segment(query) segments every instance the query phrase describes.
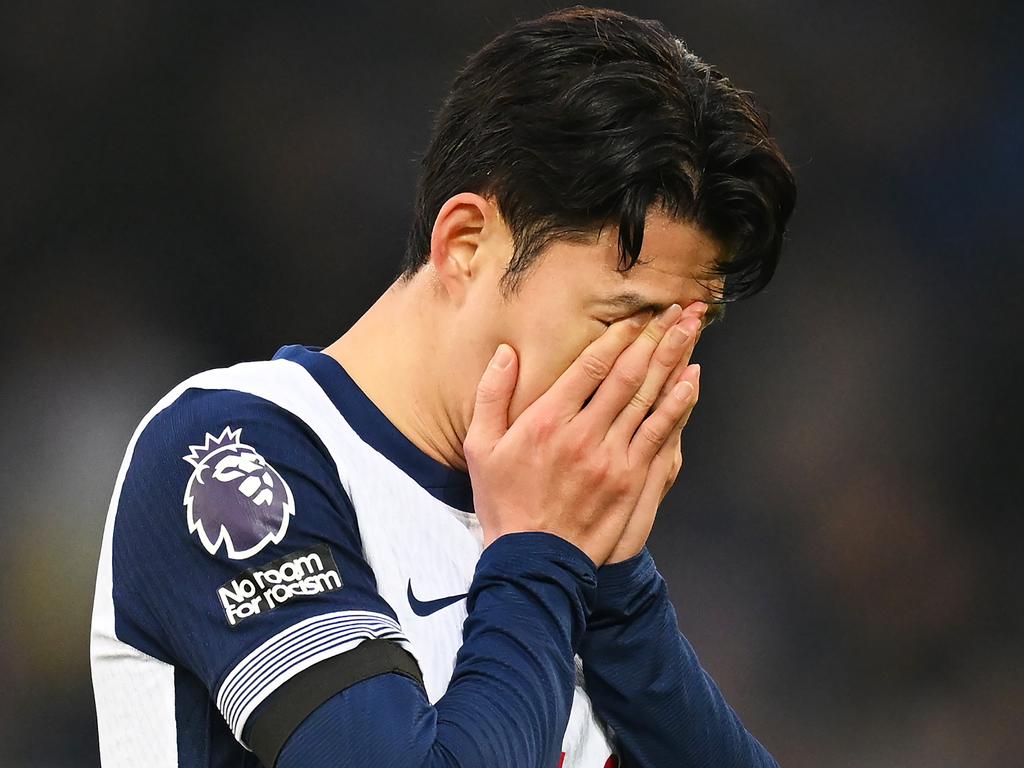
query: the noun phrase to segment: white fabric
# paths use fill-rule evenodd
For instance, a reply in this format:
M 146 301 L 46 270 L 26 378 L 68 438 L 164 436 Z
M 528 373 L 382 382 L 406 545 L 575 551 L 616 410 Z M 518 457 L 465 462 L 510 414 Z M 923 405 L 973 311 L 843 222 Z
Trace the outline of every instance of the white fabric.
M 380 622 L 375 631 L 395 631 L 393 638 L 414 655 L 422 669 L 427 697 L 434 704 L 446 691 L 462 641 L 462 626 L 466 616 L 465 600 L 423 618 L 413 613 L 405 592 L 411 579 L 419 601 L 467 592 L 482 550 L 482 533 L 475 516 L 442 503 L 361 438 L 346 421 L 310 374 L 300 365 L 287 359 L 241 364 L 200 374 L 179 385 L 149 413 L 130 444 L 112 501 L 104 539 L 93 624 L 93 667 L 98 709 L 103 709 L 100 735 L 105 767 L 128 765 L 177 765 L 164 754 L 158 763 L 142 755 L 141 737 L 120 748 L 124 726 L 116 728 L 115 700 L 125 692 L 125 673 L 118 671 L 119 657 L 111 652 L 112 643 L 123 646 L 113 634 L 113 607 L 110 601 L 110 539 L 121 483 L 139 433 L 152 417 L 188 388 L 236 390 L 266 399 L 303 421 L 320 439 L 338 468 L 340 480 L 356 511 L 365 558 L 373 570 L 380 594 L 397 613 L 400 629 Z M 561 748 L 567 754 L 561 768 L 601 768 L 612 749 L 578 675 L 572 710 Z M 258 649 L 229 673 L 217 694 L 218 705 L 237 737 L 255 706 L 301 668 L 280 670 L 264 679 L 258 689 L 242 695 L 233 682 L 248 664 L 250 672 Z M 173 739 L 173 677 L 156 665 L 150 668 L 153 678 L 171 682 L 151 704 L 142 703 L 133 718 L 150 723 L 151 738 Z M 316 661 L 355 647 L 365 637 L 354 637 L 322 650 Z

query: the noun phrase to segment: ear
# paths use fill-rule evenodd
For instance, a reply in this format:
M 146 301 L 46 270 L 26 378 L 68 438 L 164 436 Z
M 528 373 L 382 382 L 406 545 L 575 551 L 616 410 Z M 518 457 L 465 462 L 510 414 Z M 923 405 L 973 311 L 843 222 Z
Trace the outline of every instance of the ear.
M 440 209 L 432 231 L 430 263 L 440 283 L 455 303 L 461 303 L 470 281 L 479 276 L 487 265 L 488 260 L 493 257 L 496 230 L 503 228 L 496 206 L 489 200 L 477 194 L 465 192 L 449 198 Z

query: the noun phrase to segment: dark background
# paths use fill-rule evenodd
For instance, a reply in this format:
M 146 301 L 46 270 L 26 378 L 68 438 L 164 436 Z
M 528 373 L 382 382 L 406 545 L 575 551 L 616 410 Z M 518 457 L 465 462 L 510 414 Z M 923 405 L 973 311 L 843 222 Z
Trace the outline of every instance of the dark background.
M 1024 70 L 1015 50 L 1024 26 L 1020 3 L 730 2 L 617 3 L 613 6 L 663 23 L 763 103 L 801 186 L 784 262 L 766 293 L 739 305 L 701 342 L 702 398 L 685 436 L 686 465 L 660 516 L 651 545 L 679 611 L 681 626 L 746 723 L 786 767 L 1019 765 L 1024 689 L 1021 545 L 1021 330 Z M 338 337 L 388 285 L 404 245 L 418 163 L 435 109 L 464 58 L 512 23 L 560 5 L 540 2 L 402 3 L 159 4 L 148 0 L 43 3 L 28 0 L 0 5 L 0 249 L 2 293 L 0 576 L 0 764 L 7 766 L 95 766 L 98 760 L 88 661 L 88 627 L 101 529 L 118 465 L 135 424 L 162 394 L 193 371 L 272 355 L 284 343 L 326 344 Z

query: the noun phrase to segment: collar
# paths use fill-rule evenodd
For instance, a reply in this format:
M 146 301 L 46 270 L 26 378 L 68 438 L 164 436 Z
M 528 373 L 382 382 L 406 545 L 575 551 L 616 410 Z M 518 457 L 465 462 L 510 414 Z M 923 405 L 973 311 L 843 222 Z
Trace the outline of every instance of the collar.
M 357 384 L 337 360 L 322 352 L 322 347 L 287 345 L 278 350 L 273 359 L 285 359 L 299 364 L 312 376 L 344 418 L 363 441 L 383 455 L 437 499 L 464 512 L 474 512 L 470 475 L 442 463 L 424 452 L 394 425 Z

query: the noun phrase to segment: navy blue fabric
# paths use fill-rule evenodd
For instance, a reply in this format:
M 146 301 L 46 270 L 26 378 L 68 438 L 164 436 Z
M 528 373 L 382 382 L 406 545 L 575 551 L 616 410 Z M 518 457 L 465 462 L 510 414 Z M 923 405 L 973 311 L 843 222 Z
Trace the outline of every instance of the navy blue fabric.
M 258 768 L 260 764 L 256 756 L 241 748 L 217 709 L 204 683 L 179 664 L 174 670 L 175 696 L 175 718 L 178 764 L 182 768 L 229 766 L 233 768 Z
M 598 588 L 579 652 L 583 659 L 588 692 L 599 715 L 614 729 L 622 768 L 777 768 L 777 763 L 741 723 L 680 632 L 664 581 L 647 549 L 632 559 L 597 569 Z M 537 762 L 528 754 L 490 748 L 489 739 L 507 739 L 508 734 L 495 731 L 481 734 L 480 720 L 506 716 L 517 723 L 524 722 L 519 707 L 544 698 L 545 687 L 532 688 L 532 677 L 520 675 L 522 667 L 497 662 L 487 675 L 498 684 L 522 686 L 501 710 L 464 708 L 447 693 L 433 710 L 414 684 L 396 675 L 383 675 L 362 682 L 328 700 L 299 727 L 283 751 L 277 768 L 345 768 L 364 765 L 455 767 L 536 765 L 553 768 L 560 763 L 553 752 Z M 526 744 L 530 735 L 515 725 L 509 732 Z M 533 640 L 524 632 L 523 647 L 530 648 Z
M 112 568 L 116 634 L 121 640 L 182 670 L 175 678 L 179 721 L 179 750 L 183 765 L 245 765 L 252 758 L 232 737 L 223 718 L 211 702 L 225 676 L 256 647 L 279 632 L 307 618 L 336 611 L 353 610 L 373 611 L 397 619 L 392 607 L 378 594 L 374 573 L 363 558 L 356 517 L 329 454 L 306 425 L 276 405 L 254 396 L 233 391 L 191 389 L 153 418 L 140 437 L 124 481 L 113 532 Z M 183 460 L 192 445 L 202 444 L 207 433 L 218 437 L 225 427 L 241 430 L 240 440 L 258 451 L 290 486 L 296 508 L 283 540 L 244 560 L 229 559 L 224 548 L 212 555 L 188 528 L 183 497 L 193 466 Z M 318 545 L 327 547 L 338 566 L 344 586 L 333 591 L 294 597 L 271 611 L 252 616 L 230 627 L 216 591 L 243 571 Z M 199 687 L 207 699 L 200 710 Z
M 775 761 L 741 723 L 681 632 L 665 584 L 647 548 L 632 559 L 597 569 L 598 586 L 594 606 L 578 651 L 583 659 L 588 692 L 600 717 L 613 728 L 625 768 L 663 768 L 681 766 L 776 766 Z M 289 768 L 323 765 L 381 764 L 368 762 L 375 757 L 396 765 L 420 765 L 414 760 L 402 762 L 402 752 L 390 747 L 398 734 L 408 735 L 404 753 L 419 756 L 429 748 L 437 765 L 557 765 L 557 763 L 509 762 L 511 753 L 489 754 L 479 763 L 441 747 L 451 738 L 439 730 L 423 697 L 408 681 L 389 674 L 362 682 L 328 701 L 301 726 L 283 753 L 279 765 Z M 330 395 L 363 438 L 420 481 L 444 489 L 442 498 L 460 509 L 471 510 L 472 496 L 468 475 L 434 461 L 404 437 L 361 391 L 338 363 L 310 347 L 285 347 L 278 355 L 302 363 Z M 366 719 L 366 711 L 377 711 L 382 700 L 394 703 L 396 719 Z M 498 678 L 517 667 L 502 659 L 489 674 Z M 461 732 L 456 716 L 447 718 L 456 732 Z M 466 723 L 475 723 L 478 718 L 469 708 Z M 409 732 L 409 716 L 421 726 Z M 452 500 L 464 492 L 469 503 Z M 345 404 L 361 403 L 354 411 Z M 351 762 L 341 752 L 353 754 Z M 447 695 L 437 706 L 447 704 Z
M 432 708 L 423 690 L 407 679 L 389 673 L 360 682 L 327 701 L 298 727 L 280 754 L 276 768 L 361 768 L 380 765 L 425 768 L 520 768 L 524 766 L 558 767 L 562 740 L 572 703 L 575 677 L 574 656 L 583 633 L 596 588 L 594 563 L 579 548 L 554 534 L 522 531 L 500 537 L 481 554 L 469 592 L 464 638 L 447 691 Z
M 468 474 L 440 462 L 425 453 L 397 428 L 355 382 L 341 364 L 332 357 L 320 352 L 320 348 L 298 345 L 287 345 L 278 351 L 273 359 L 286 359 L 303 366 L 325 392 L 346 420 L 363 440 L 385 456 L 436 498 L 460 510 L 470 513 L 474 512 L 471 482 Z
M 744 727 L 734 710 L 727 704 L 713 679 L 703 670 L 692 647 L 679 630 L 676 611 L 669 600 L 666 584 L 646 547 L 631 559 L 599 568 L 597 597 L 580 650 L 587 689 L 597 713 L 614 729 L 623 757 L 622 768 L 740 768 L 778 768 L 774 759 Z
M 416 682 L 392 673 L 371 677 L 330 698 L 302 723 L 280 753 L 280 768 L 339 766 L 555 766 L 572 701 L 575 652 L 583 658 L 587 689 L 601 718 L 613 728 L 625 768 L 664 768 L 680 766 L 775 766 L 775 762 L 743 727 L 681 633 L 663 581 L 646 549 L 632 560 L 598 569 L 578 547 L 550 533 L 506 534 L 482 553 L 469 591 L 463 644 L 446 694 L 432 707 Z M 235 741 L 213 701 L 226 675 L 260 643 L 304 619 L 339 610 L 368 610 L 395 618 L 395 613 L 377 592 L 375 576 L 363 557 L 356 517 L 327 450 L 302 422 L 266 400 L 233 391 L 188 390 L 144 429 L 126 475 L 113 534 L 113 591 L 117 637 L 175 667 L 179 765 L 254 767 L 258 760 Z M 242 561 L 209 552 L 186 524 L 182 495 L 194 468 L 182 458 L 208 434 L 219 436 L 226 426 L 241 431 L 240 440 L 260 453 L 290 486 L 296 507 L 285 538 Z M 310 347 L 284 347 L 275 356 L 301 365 L 312 375 L 358 434 L 440 500 L 472 513 L 470 477 L 427 456 L 396 428 L 335 360 Z M 294 598 L 272 611 L 229 626 L 216 590 L 245 570 L 315 546 L 327 546 L 345 582 L 342 589 Z M 244 733 L 250 733 L 262 710 L 256 709 Z

